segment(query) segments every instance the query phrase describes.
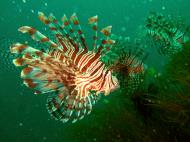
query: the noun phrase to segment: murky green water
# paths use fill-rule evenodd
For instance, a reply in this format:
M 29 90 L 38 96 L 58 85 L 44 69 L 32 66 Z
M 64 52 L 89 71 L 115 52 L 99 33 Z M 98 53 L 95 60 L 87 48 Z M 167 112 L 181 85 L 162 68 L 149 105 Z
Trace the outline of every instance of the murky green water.
M 17 29 L 21 26 L 26 25 L 32 26 L 41 31 L 44 31 L 44 24 L 40 22 L 37 16 L 38 11 L 42 11 L 47 14 L 52 13 L 60 20 L 65 13 L 68 17 L 74 13 L 77 13 L 81 25 L 87 39 L 87 43 L 91 44 L 91 30 L 87 24 L 88 18 L 95 15 L 99 15 L 99 21 L 98 26 L 101 28 L 109 25 L 113 25 L 112 33 L 125 37 L 137 38 L 140 34 L 139 29 L 143 26 L 148 13 L 152 11 L 156 12 L 160 12 L 167 15 L 180 16 L 184 17 L 187 26 L 190 21 L 189 7 L 190 3 L 188 0 L 100 0 L 43 0 L 39 1 L 29 0 L 1 0 L 0 3 L 0 56 L 0 141 L 3 142 L 91 142 L 172 142 L 188 142 L 190 137 L 190 117 L 189 113 L 190 103 L 188 84 L 181 81 L 183 91 L 175 92 L 176 87 L 173 83 L 167 81 L 167 76 L 156 80 L 154 84 L 149 86 L 149 90 L 139 97 L 139 93 L 126 95 L 126 90 L 119 89 L 108 96 L 103 96 L 100 100 L 94 107 L 90 115 L 86 116 L 81 120 L 73 124 L 68 123 L 64 124 L 51 118 L 46 109 L 46 94 L 38 95 L 34 95 L 32 90 L 24 86 L 20 77 L 20 71 L 11 63 L 15 56 L 9 53 L 9 45 L 16 42 L 24 42 L 29 39 L 28 36 L 19 33 Z M 148 75 L 152 76 L 149 79 L 159 77 L 165 69 L 165 65 L 171 58 L 159 56 L 152 48 L 148 48 L 149 54 L 149 58 L 145 61 L 149 68 Z M 182 70 L 188 69 L 182 76 L 178 77 L 178 81 L 184 77 L 190 79 L 186 75 L 190 74 L 189 65 L 187 62 L 189 55 L 185 56 L 186 60 L 180 60 L 180 63 L 175 60 L 174 64 L 185 64 L 186 66 Z M 158 102 L 161 97 L 161 101 L 158 106 L 152 107 L 151 103 L 147 103 L 147 100 Z M 154 96 L 153 94 L 158 94 L 164 91 L 167 97 Z M 169 90 L 164 90 L 168 84 L 172 84 Z M 146 94 L 150 92 L 153 96 L 146 98 Z M 166 81 L 162 84 L 158 80 Z M 179 59 L 183 58 L 179 54 Z M 181 96 L 178 94 L 187 94 Z M 157 93 L 158 89 L 161 92 Z M 188 53 L 186 50 L 184 53 Z M 31 41 L 34 46 L 35 44 Z

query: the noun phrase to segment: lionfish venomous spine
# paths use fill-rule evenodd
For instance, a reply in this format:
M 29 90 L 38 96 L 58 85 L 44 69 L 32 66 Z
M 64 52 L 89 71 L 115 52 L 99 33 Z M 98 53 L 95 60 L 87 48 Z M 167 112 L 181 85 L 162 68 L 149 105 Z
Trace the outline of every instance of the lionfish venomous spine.
M 25 44 L 17 43 L 10 48 L 11 52 L 21 56 L 13 60 L 13 63 L 17 66 L 24 66 L 21 73 L 21 77 L 27 87 L 34 89 L 36 94 L 42 94 L 47 93 L 54 94 L 47 98 L 47 108 L 50 114 L 57 120 L 64 122 L 71 120 L 73 123 L 83 118 L 85 114 L 89 114 L 91 112 L 92 106 L 97 100 L 100 93 L 107 95 L 112 91 L 119 87 L 118 81 L 115 76 L 112 75 L 112 71 L 106 68 L 104 64 L 100 59 L 102 53 L 102 49 L 112 46 L 115 42 L 110 38 L 111 32 L 111 26 L 102 29 L 103 37 L 99 46 L 97 46 L 98 37 L 97 36 L 98 30 L 97 26 L 98 20 L 98 16 L 96 16 L 89 18 L 89 23 L 94 31 L 95 34 L 93 38 L 93 50 L 89 49 L 86 43 L 85 37 L 83 33 L 76 14 L 74 14 L 68 19 L 64 14 L 61 24 L 51 13 L 47 18 L 42 12 L 38 12 L 39 18 L 43 23 L 49 27 L 57 42 L 54 42 L 32 27 L 26 26 L 19 28 L 19 31 L 23 33 L 28 33 L 34 40 L 42 43 L 47 46 L 47 50 L 43 51 L 29 46 Z

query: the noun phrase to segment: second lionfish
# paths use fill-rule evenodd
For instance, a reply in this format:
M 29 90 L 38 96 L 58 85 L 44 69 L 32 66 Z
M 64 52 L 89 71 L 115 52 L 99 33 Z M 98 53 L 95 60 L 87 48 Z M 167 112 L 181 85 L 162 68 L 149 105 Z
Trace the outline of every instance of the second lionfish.
M 109 69 L 111 69 L 116 76 L 119 81 L 120 86 L 120 90 L 125 90 L 126 95 L 127 94 L 131 94 L 138 88 L 144 77 L 144 74 L 147 68 L 147 64 L 146 66 L 145 61 L 148 57 L 148 53 L 144 50 L 145 48 L 140 39 L 136 39 L 132 40 L 131 39 L 130 37 L 119 37 L 114 35 L 113 34 L 111 38 L 115 40 L 115 44 L 108 50 L 110 51 L 104 50 L 105 54 L 101 56 L 101 59 Z
M 24 66 L 21 73 L 21 76 L 26 86 L 35 90 L 35 94 L 42 94 L 49 93 L 55 95 L 50 95 L 47 100 L 47 108 L 51 115 L 57 120 L 64 122 L 71 120 L 73 123 L 83 118 L 87 114 L 91 113 L 92 106 L 97 100 L 99 95 L 103 92 L 106 96 L 112 91 L 119 87 L 118 81 L 115 76 L 112 75 L 112 70 L 106 68 L 104 64 L 100 59 L 102 53 L 102 49 L 110 47 L 115 43 L 110 37 L 111 33 L 111 26 L 102 29 L 103 37 L 99 46 L 97 46 L 98 39 L 97 35 L 98 31 L 97 29 L 98 17 L 96 16 L 89 18 L 89 23 L 94 31 L 93 42 L 93 50 L 90 50 L 87 44 L 76 14 L 73 14 L 69 20 L 64 14 L 61 24 L 51 13 L 47 18 L 42 12 L 39 12 L 39 18 L 43 23 L 49 27 L 57 42 L 51 40 L 37 30 L 32 27 L 26 26 L 19 28 L 19 31 L 23 33 L 27 33 L 35 40 L 47 46 L 47 50 L 42 50 L 31 47 L 29 45 L 18 43 L 11 46 L 11 52 L 17 54 L 19 57 L 13 60 L 13 63 L 17 66 Z
M 156 13 L 152 12 L 147 18 L 146 21 L 145 30 L 148 37 L 148 40 L 153 39 L 153 45 L 157 47 L 160 54 L 165 55 L 170 55 L 174 54 L 178 52 L 182 49 L 183 44 L 189 41 L 189 27 L 185 26 L 184 21 L 179 17 L 175 18 L 170 16 L 164 16 L 164 15 L 160 13 Z

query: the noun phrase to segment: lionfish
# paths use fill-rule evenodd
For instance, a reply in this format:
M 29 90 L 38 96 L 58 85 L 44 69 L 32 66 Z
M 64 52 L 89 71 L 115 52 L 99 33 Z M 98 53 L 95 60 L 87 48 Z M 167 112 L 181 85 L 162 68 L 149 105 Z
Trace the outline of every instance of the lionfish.
M 101 56 L 101 59 L 109 69 L 111 69 L 118 79 L 119 80 L 120 88 L 126 89 L 127 93 L 132 93 L 138 87 L 142 80 L 144 75 L 143 75 L 146 69 L 146 64 L 143 62 L 147 59 L 148 55 L 144 50 L 145 49 L 144 45 L 141 44 L 141 40 L 139 39 L 131 40 L 131 38 L 129 37 L 121 37 L 111 35 L 113 39 L 114 37 L 115 43 L 105 54 Z
M 148 40 L 153 39 L 153 45 L 155 45 L 158 49 L 159 54 L 164 55 L 171 55 L 181 51 L 183 44 L 189 41 L 188 28 L 189 30 L 189 28 L 185 26 L 183 21 L 180 17 L 176 18 L 169 16 L 164 16 L 164 15 L 160 13 L 156 13 L 152 12 L 147 18 L 146 20 L 145 29 L 146 33 L 148 36 L 149 37 Z
M 112 26 L 108 26 L 102 29 L 103 37 L 100 44 L 97 46 L 98 38 L 98 16 L 95 16 L 88 19 L 89 23 L 94 32 L 93 41 L 93 48 L 91 51 L 88 47 L 78 19 L 75 13 L 68 19 L 65 14 L 62 18 L 62 22 L 59 22 L 52 13 L 47 17 L 42 12 L 38 12 L 38 17 L 44 24 L 48 26 L 57 41 L 55 42 L 51 40 L 37 30 L 32 27 L 26 26 L 20 27 L 19 31 L 23 33 L 28 33 L 34 40 L 42 43 L 47 46 L 47 50 L 38 50 L 26 44 L 17 43 L 12 45 L 10 49 L 11 53 L 15 53 L 21 56 L 13 60 L 13 63 L 17 66 L 24 66 L 21 72 L 21 77 L 26 86 L 35 90 L 35 94 L 42 94 L 49 93 L 54 95 L 49 95 L 47 102 L 47 108 L 50 114 L 57 120 L 64 122 L 72 121 L 72 123 L 82 119 L 85 115 L 90 113 L 92 109 L 92 105 L 96 103 L 100 95 L 101 94 L 108 95 L 112 91 L 118 88 L 119 84 L 117 78 L 112 75 L 112 70 L 106 68 L 104 63 L 100 60 L 102 52 L 102 49 L 110 47 L 114 44 L 114 40 L 110 38 Z

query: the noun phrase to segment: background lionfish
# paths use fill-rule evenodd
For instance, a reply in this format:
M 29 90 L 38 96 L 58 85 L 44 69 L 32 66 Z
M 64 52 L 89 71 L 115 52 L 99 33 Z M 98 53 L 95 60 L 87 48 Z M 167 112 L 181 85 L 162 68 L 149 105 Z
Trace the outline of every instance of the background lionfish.
M 107 67 L 111 69 L 116 76 L 119 81 L 120 87 L 120 89 L 125 89 L 126 93 L 132 93 L 138 87 L 142 80 L 144 75 L 143 75 L 146 69 L 146 64 L 143 62 L 147 59 L 148 55 L 144 50 L 145 49 L 144 45 L 141 44 L 141 40 L 139 39 L 131 40 L 131 38 L 129 37 L 125 37 L 125 38 L 112 35 L 112 37 L 115 41 L 115 44 L 108 50 L 110 51 L 104 51 L 106 52 L 105 54 L 101 56 L 101 60 L 104 62 Z
M 112 76 L 112 70 L 106 68 L 104 64 L 100 59 L 103 50 L 101 49 L 111 47 L 114 42 L 110 37 L 111 31 L 111 25 L 101 30 L 103 37 L 99 46 L 97 46 L 97 27 L 98 17 L 96 16 L 89 18 L 89 23 L 94 31 L 95 32 L 93 45 L 94 49 L 90 51 L 87 45 L 76 14 L 73 14 L 69 20 L 65 15 L 64 15 L 60 24 L 51 13 L 47 18 L 42 12 L 38 12 L 39 18 L 44 24 L 48 26 L 54 35 L 57 41 L 56 43 L 51 40 L 32 27 L 26 26 L 19 28 L 19 31 L 23 33 L 28 33 L 34 40 L 42 43 L 47 46 L 47 50 L 39 50 L 25 44 L 17 43 L 11 46 L 11 53 L 15 53 L 21 56 L 13 60 L 13 63 L 17 66 L 25 66 L 21 73 L 21 78 L 23 79 L 26 86 L 34 89 L 36 94 L 40 94 L 49 93 L 54 94 L 47 98 L 47 108 L 50 114 L 57 120 L 64 122 L 71 120 L 73 123 L 83 118 L 85 114 L 89 114 L 91 112 L 92 106 L 97 100 L 100 93 L 107 95 L 112 91 L 119 87 L 116 77 Z
M 163 55 L 169 55 L 174 54 L 180 51 L 181 51 L 183 44 L 189 41 L 189 27 L 185 26 L 184 22 L 181 17 L 175 18 L 174 18 L 170 16 L 164 16 L 163 14 L 159 13 L 152 12 L 146 19 L 145 28 L 146 35 L 149 37 L 148 40 L 153 39 L 153 45 L 157 47 L 158 48 L 158 52 Z

